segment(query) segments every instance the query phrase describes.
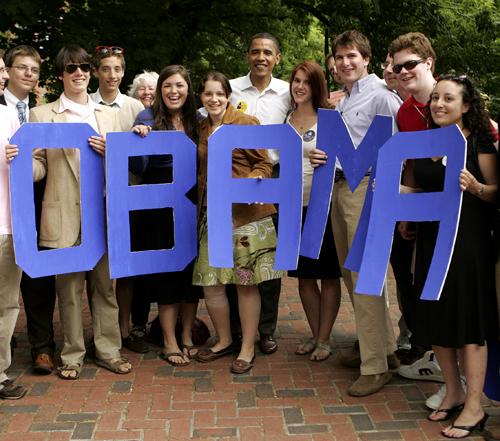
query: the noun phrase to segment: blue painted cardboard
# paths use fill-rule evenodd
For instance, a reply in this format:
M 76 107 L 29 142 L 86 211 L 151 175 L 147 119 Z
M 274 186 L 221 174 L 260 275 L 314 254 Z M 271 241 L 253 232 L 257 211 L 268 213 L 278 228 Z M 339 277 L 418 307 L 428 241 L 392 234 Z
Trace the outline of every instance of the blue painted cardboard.
M 365 247 L 356 289 L 357 293 L 380 295 L 387 269 L 396 221 L 402 220 L 413 221 L 440 221 L 439 231 L 433 256 L 421 297 L 426 300 L 439 300 L 450 262 L 456 237 L 463 194 L 458 184 L 461 170 L 465 167 L 466 153 L 466 140 L 457 125 L 444 128 L 424 131 L 399 133 L 392 137 L 380 150 L 378 160 L 378 173 L 376 177 L 376 185 Z M 399 192 L 402 164 L 405 159 L 429 158 L 435 156 L 447 156 L 447 161 L 443 192 L 403 194 Z
M 301 223 L 302 189 L 302 144 L 299 136 L 291 126 L 283 124 L 279 125 L 230 125 L 222 126 L 210 136 L 208 146 L 207 216 L 209 245 L 209 261 L 211 266 L 233 268 L 232 219 L 232 204 L 260 202 L 279 204 L 279 220 L 277 247 L 274 269 L 281 270 L 297 268 Z M 280 160 L 280 177 L 275 179 L 232 178 L 232 152 L 233 148 L 249 149 L 270 148 L 279 150 Z
M 10 171 L 10 182 L 12 217 L 16 263 L 31 277 L 40 277 L 49 275 L 85 271 L 92 269 L 106 251 L 104 220 L 104 170 L 102 157 L 91 148 L 88 142 L 89 137 L 97 134 L 88 124 L 78 123 L 25 123 L 10 140 L 11 144 L 18 144 L 19 154 L 11 164 Z M 53 149 L 58 148 L 78 148 L 80 152 L 81 245 L 62 249 L 39 251 L 37 245 L 33 191 L 33 164 L 32 153 L 35 148 Z
M 108 245 L 111 277 L 116 278 L 144 274 L 178 271 L 183 269 L 193 260 L 197 253 L 196 207 L 186 196 L 187 191 L 196 183 L 196 145 L 181 131 L 156 131 L 143 138 L 134 133 L 111 133 L 107 135 L 107 146 L 106 169 L 107 183 L 106 187 L 108 223 Z M 172 249 L 160 250 L 131 251 L 130 238 L 129 211 L 135 210 L 161 208 L 172 207 L 174 211 L 174 225 L 175 245 Z M 161 155 L 173 155 L 173 183 L 128 186 L 128 156 Z

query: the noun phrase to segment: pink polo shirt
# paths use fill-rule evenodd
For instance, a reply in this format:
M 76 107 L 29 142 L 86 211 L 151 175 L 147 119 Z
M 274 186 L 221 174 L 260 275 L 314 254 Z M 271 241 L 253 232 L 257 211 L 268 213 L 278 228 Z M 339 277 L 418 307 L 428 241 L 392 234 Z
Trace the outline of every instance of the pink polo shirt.
M 12 234 L 10 201 L 9 186 L 9 167 L 6 163 L 5 146 L 20 126 L 16 111 L 4 105 L 0 105 L 0 235 Z

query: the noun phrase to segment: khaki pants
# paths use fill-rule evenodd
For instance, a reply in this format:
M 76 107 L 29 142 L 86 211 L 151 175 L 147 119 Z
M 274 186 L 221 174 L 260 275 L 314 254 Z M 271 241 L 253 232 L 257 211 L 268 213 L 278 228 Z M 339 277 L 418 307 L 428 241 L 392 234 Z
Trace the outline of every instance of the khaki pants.
M 19 310 L 19 304 L 20 284 L 22 272 L 15 262 L 12 235 L 0 235 L 0 383 L 7 379 L 5 372 L 9 367 L 11 363 L 11 349 L 10 344 L 12 336 L 14 332 Z
M 332 225 L 337 252 L 344 282 L 350 295 L 354 310 L 357 332 L 359 340 L 361 360 L 361 375 L 368 375 L 379 374 L 388 371 L 387 360 L 387 355 L 391 354 L 397 349 L 395 337 L 386 300 L 387 290 L 384 284 L 383 296 L 373 296 L 358 294 L 354 292 L 358 274 L 342 268 L 354 237 L 364 201 L 369 178 L 365 176 L 353 194 L 345 180 L 340 180 L 334 184 L 332 203 Z
M 100 360 L 120 357 L 121 338 L 118 320 L 118 307 L 109 273 L 108 257 L 106 253 L 92 271 L 57 275 L 56 280 L 56 289 L 57 293 L 64 340 L 61 356 L 62 364 L 66 365 L 83 364 L 85 350 L 81 302 L 86 280 L 87 278 L 87 293 L 92 319 L 92 323 L 96 355 Z

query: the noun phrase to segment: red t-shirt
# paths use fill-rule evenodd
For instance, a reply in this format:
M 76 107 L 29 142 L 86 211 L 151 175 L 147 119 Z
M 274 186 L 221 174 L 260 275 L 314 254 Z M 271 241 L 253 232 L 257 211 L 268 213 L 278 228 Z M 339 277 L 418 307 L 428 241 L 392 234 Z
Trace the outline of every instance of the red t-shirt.
M 423 104 L 415 100 L 413 96 L 410 96 L 404 101 L 399 110 L 397 116 L 397 121 L 400 132 L 427 130 L 430 126 L 430 117 L 427 104 Z

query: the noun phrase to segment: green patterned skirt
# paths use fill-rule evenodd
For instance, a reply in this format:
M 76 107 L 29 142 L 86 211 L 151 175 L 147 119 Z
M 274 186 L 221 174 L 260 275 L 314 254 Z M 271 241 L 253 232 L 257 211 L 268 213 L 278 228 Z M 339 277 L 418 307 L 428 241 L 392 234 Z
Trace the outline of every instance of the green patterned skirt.
M 194 265 L 193 278 L 193 285 L 204 286 L 211 286 L 219 284 L 256 285 L 262 282 L 286 276 L 286 271 L 277 271 L 273 269 L 276 249 L 276 233 L 271 216 L 244 225 L 234 229 L 232 234 L 233 242 L 234 268 L 216 268 L 209 265 L 208 252 L 208 230 L 205 216 L 201 223 L 199 234 L 199 253 Z

